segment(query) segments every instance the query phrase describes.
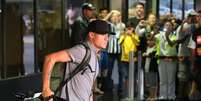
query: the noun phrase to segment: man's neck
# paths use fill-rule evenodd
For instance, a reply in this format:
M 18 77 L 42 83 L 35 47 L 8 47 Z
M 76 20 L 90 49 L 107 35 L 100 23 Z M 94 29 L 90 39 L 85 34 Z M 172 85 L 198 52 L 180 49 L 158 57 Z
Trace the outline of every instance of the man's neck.
M 141 20 L 144 19 L 144 15 L 137 15 L 136 18 Z
M 89 21 L 89 17 L 88 17 L 83 14 L 82 17 L 82 18 L 88 22 Z
M 89 41 L 89 42 L 94 50 L 96 50 L 94 51 L 98 54 L 100 50 L 98 47 L 96 47 L 92 41 Z

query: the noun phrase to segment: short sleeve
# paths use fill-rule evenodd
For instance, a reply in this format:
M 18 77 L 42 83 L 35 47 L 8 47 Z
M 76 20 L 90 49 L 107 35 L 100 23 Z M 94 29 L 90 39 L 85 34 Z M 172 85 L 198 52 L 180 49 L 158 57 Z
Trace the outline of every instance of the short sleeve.
M 72 62 L 79 63 L 82 61 L 85 55 L 86 51 L 84 47 L 85 46 L 79 45 L 77 45 L 73 47 L 66 50 L 69 54 L 72 60 Z

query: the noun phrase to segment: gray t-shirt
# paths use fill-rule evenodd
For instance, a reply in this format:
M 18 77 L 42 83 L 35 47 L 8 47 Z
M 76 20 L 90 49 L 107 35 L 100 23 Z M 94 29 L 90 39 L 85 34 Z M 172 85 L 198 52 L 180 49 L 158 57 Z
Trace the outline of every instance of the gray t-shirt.
M 91 70 L 88 66 L 87 69 L 82 75 L 82 71 L 75 75 L 67 84 L 67 90 L 66 88 L 66 84 L 63 88 L 61 92 L 61 97 L 65 99 L 66 97 L 66 90 L 68 91 L 69 101 L 89 101 L 89 99 L 92 93 L 92 89 L 93 85 L 98 73 L 99 69 L 98 61 L 96 51 L 94 47 L 88 42 L 87 43 L 91 50 L 91 57 L 89 63 L 90 67 L 91 65 Z M 76 46 L 69 49 L 67 49 L 67 50 L 71 57 L 73 62 L 71 62 L 67 63 L 66 70 L 65 78 L 67 77 L 69 73 L 73 71 L 76 68 L 77 64 L 75 63 L 80 63 L 84 57 L 85 55 L 86 49 L 81 45 L 76 45 Z
M 191 54 L 191 52 L 190 48 L 187 47 L 189 43 L 191 37 L 190 36 L 190 35 L 188 36 L 190 37 L 186 37 L 188 38 L 183 42 L 180 44 L 179 43 L 178 52 L 178 56 L 190 56 Z M 185 23 L 183 27 L 183 28 L 187 30 L 187 31 L 182 33 L 178 31 L 182 30 L 181 29 L 181 27 L 180 25 L 177 29 L 177 39 L 181 39 L 186 35 L 188 35 L 186 34 L 191 34 L 190 29 L 191 31 L 191 27 L 192 25 Z

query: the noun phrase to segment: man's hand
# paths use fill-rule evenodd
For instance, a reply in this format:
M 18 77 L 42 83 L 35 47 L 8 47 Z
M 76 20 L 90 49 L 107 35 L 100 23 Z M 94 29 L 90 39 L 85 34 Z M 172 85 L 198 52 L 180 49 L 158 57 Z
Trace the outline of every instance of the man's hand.
M 44 101 L 53 101 L 53 99 L 49 97 L 51 97 L 54 93 L 50 90 L 52 89 L 45 89 L 42 91 L 42 95 L 44 99 Z
M 92 94 L 89 99 L 89 101 L 93 101 L 93 94 Z
M 147 25 L 147 21 L 143 20 L 142 19 L 139 23 L 140 27 L 145 27 Z
M 165 29 L 165 36 L 168 37 L 169 37 L 170 33 L 171 35 L 171 30 L 167 29 Z
M 133 28 L 127 28 L 126 33 L 128 35 L 132 35 L 133 31 Z

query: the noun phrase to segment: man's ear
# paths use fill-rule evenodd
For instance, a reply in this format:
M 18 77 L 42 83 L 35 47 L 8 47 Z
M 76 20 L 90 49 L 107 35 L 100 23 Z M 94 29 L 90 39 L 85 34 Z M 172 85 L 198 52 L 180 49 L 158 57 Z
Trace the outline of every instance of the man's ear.
M 89 37 L 92 38 L 94 37 L 94 33 L 93 32 L 89 32 Z

